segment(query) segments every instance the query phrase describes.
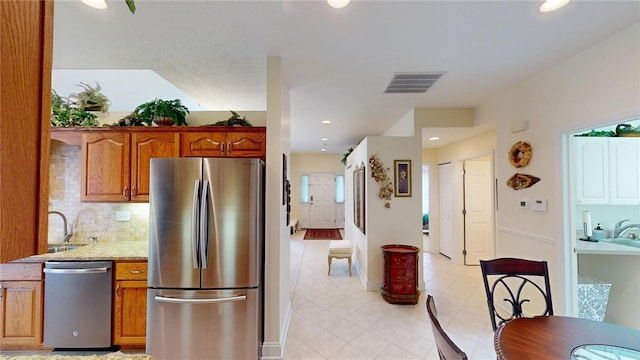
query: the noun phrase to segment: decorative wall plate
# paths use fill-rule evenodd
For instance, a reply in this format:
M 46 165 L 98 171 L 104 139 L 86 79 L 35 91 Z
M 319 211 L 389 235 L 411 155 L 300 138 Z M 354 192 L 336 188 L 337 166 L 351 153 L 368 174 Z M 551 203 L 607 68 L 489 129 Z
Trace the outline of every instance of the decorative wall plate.
M 540 181 L 540 178 L 531 175 L 523 174 L 516 173 L 507 180 L 506 185 L 513 189 L 517 190 L 529 187 Z
M 527 166 L 528 163 L 532 155 L 532 150 L 531 145 L 526 142 L 520 141 L 513 145 L 510 149 L 508 154 L 511 165 L 517 168 L 521 168 Z

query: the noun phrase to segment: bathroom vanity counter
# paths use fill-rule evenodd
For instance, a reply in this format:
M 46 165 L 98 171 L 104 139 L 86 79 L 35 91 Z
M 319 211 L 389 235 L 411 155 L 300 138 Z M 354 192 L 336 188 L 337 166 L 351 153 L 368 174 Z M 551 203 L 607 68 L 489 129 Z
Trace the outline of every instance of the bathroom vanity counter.
M 625 245 L 608 242 L 604 240 L 596 242 L 592 242 L 577 240 L 576 243 L 576 248 L 577 254 L 591 254 L 614 255 L 623 255 L 640 256 L 640 247 L 636 247 Z M 637 241 L 640 245 L 640 240 L 632 240 Z

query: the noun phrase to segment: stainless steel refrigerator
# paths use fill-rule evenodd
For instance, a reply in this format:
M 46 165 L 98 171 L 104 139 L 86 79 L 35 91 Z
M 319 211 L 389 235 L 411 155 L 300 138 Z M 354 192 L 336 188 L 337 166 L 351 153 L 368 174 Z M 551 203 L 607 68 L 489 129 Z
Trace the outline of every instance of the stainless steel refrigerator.
M 264 219 L 264 162 L 259 159 L 227 158 L 151 158 L 150 173 L 150 201 L 146 350 L 156 360 L 225 359 L 259 359 L 261 350 L 263 329 L 262 317 L 262 298 Z

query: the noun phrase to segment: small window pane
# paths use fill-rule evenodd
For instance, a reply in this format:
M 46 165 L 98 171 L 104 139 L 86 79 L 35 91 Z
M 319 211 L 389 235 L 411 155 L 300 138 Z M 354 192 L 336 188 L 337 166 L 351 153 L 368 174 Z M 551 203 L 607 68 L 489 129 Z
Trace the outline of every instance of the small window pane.
M 344 176 L 342 175 L 338 175 L 336 176 L 335 197 L 335 202 L 338 203 L 344 203 L 344 196 L 345 198 L 344 189 Z
M 309 201 L 309 176 L 307 175 L 302 175 L 301 177 L 300 190 L 300 199 L 301 203 L 308 203 Z

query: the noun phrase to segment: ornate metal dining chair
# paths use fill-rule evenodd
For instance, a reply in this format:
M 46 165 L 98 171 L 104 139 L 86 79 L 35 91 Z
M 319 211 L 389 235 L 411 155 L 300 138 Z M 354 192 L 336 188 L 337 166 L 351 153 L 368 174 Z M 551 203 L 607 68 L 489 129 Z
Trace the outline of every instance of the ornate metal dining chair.
M 432 330 L 439 356 L 441 360 L 468 360 L 467 356 L 449 337 L 441 326 L 437 317 L 437 313 L 434 298 L 430 295 L 428 295 L 426 303 L 427 310 L 431 323 Z
M 544 315 L 553 315 L 553 310 L 547 262 L 513 258 L 500 258 L 491 260 L 480 260 L 480 266 L 482 271 L 491 321 L 494 331 L 502 324 L 514 318 Z M 495 301 L 501 299 L 502 301 Z

